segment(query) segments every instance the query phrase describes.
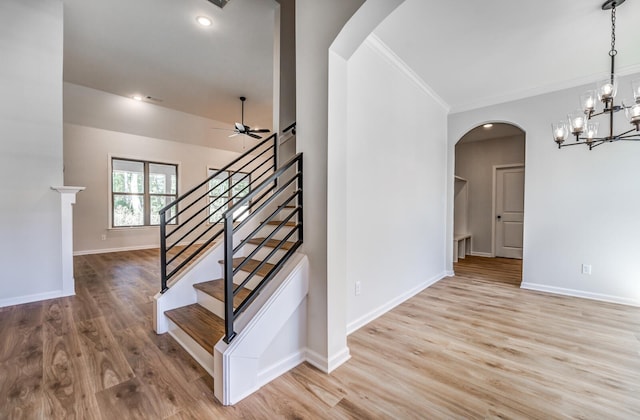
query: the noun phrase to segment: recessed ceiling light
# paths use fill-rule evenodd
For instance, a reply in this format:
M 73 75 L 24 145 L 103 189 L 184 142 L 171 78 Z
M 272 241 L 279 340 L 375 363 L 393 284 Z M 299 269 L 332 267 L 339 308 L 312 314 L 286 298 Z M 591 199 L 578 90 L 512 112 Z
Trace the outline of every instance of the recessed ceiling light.
M 141 101 L 143 100 L 143 96 L 138 94 L 134 95 L 133 94 L 132 99 L 133 99 L 137 101 Z
M 494 124 L 488 123 L 486 124 L 485 125 L 484 123 L 483 128 L 488 129 L 494 126 L 492 125 Z
M 203 26 L 207 27 L 212 25 L 212 21 L 209 17 L 203 16 L 198 16 L 196 19 L 197 23 Z

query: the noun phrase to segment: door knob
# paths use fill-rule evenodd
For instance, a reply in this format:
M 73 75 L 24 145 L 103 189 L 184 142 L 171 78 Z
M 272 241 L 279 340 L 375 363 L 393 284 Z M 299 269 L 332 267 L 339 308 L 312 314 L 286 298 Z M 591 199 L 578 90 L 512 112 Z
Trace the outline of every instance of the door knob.
M 501 215 L 497 215 L 497 219 L 500 220 L 501 219 Z

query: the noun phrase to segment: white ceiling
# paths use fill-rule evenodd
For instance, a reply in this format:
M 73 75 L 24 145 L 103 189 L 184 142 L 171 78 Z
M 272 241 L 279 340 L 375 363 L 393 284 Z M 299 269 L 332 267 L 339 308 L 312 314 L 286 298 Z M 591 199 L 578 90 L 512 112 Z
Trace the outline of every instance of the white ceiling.
M 601 10 L 603 0 L 538 0 L 534 1 L 482 0 L 442 1 L 406 0 L 373 32 L 408 65 L 451 107 L 451 112 L 458 112 L 574 86 L 590 83 L 606 75 L 609 70 L 610 28 L 610 12 Z M 640 71 L 640 1 L 630 0 L 618 7 L 616 28 L 617 74 L 627 74 Z
M 204 0 L 63 0 L 65 8 L 65 46 L 64 77 L 65 81 L 124 96 L 140 93 L 162 99 L 158 105 L 230 123 L 240 119 L 239 95 L 247 96 L 245 120 L 252 127 L 272 127 L 274 0 L 232 0 L 223 10 Z M 534 1 L 476 0 L 447 1 L 406 0 L 375 30 L 375 34 L 404 61 L 456 112 L 593 82 L 609 70 L 610 13 L 601 10 L 601 0 L 538 0 Z M 640 72 L 640 1 L 630 0 L 620 6 L 617 15 L 617 74 Z M 194 21 L 197 15 L 208 15 L 215 21 L 211 28 L 200 28 Z
M 245 119 L 251 127 L 272 127 L 274 14 L 276 7 L 275 0 L 232 0 L 223 10 L 205 0 L 64 0 L 64 81 L 124 96 L 139 93 L 163 100 L 158 105 L 229 123 L 240 120 L 240 96 L 246 96 Z M 213 19 L 213 25 L 207 28 L 199 26 L 194 20 L 198 15 L 206 15 Z

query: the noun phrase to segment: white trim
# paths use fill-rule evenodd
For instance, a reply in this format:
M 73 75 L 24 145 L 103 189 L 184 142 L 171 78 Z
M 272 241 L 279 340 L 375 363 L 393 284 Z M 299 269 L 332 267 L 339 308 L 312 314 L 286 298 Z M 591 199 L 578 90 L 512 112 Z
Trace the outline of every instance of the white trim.
M 340 366 L 346 362 L 351 358 L 349 348 L 345 346 L 343 349 L 335 354 L 329 358 L 327 367 L 328 371 L 327 373 L 330 373 Z
M 365 325 L 399 305 L 442 279 L 448 276 L 448 272 L 442 272 L 406 292 L 355 320 L 347 324 L 347 335 L 349 335 Z
M 148 245 L 134 246 L 114 248 L 97 249 L 93 250 L 74 251 L 73 255 L 77 256 L 108 253 L 119 252 L 131 251 L 153 249 L 158 249 L 159 245 L 155 244 L 153 245 Z
M 623 297 L 596 293 L 579 290 L 563 288 L 541 284 L 527 282 L 523 282 L 520 287 L 520 288 L 528 290 L 543 292 L 574 297 L 594 300 L 631 306 L 640 307 L 640 300 Z
M 377 36 L 372 32 L 366 39 L 363 45 L 366 45 L 376 52 L 390 64 L 403 73 L 422 90 L 431 97 L 448 113 L 452 107 L 432 89 L 427 83 L 390 48 Z
M 294 368 L 305 361 L 305 351 L 304 349 L 294 353 L 287 357 L 262 370 L 258 374 L 258 384 L 257 389 L 263 386 Z
M 445 277 L 451 277 L 455 276 L 455 272 L 452 270 L 448 270 L 446 271 L 445 272 Z
M 492 180 L 492 218 L 491 241 L 491 257 L 496 257 L 496 234 L 495 236 L 496 228 L 496 215 L 497 173 L 498 170 L 513 168 L 523 168 L 523 172 L 525 169 L 525 163 L 513 163 L 511 164 L 507 164 L 493 165 Z M 524 251 L 524 242 L 523 244 L 523 253 Z M 523 227 L 524 225 L 524 218 L 523 220 Z M 524 217 L 524 210 L 523 215 Z
M 314 351 L 310 349 L 306 349 L 306 361 L 310 364 L 318 369 L 324 373 L 328 374 L 328 361 L 325 357 Z
M 107 181 L 108 207 L 108 221 L 107 230 L 112 230 L 136 228 L 156 228 L 160 225 L 122 226 L 113 227 L 113 194 L 112 190 L 113 172 L 112 163 L 113 159 L 126 160 L 133 160 L 139 162 L 172 165 L 176 165 L 176 175 L 177 179 L 176 186 L 176 197 L 179 198 L 182 187 L 181 183 L 182 179 L 182 165 L 181 161 L 157 161 L 152 159 L 139 157 L 135 155 L 119 154 L 108 152 L 107 155 L 108 161 L 107 165 L 108 171 Z M 146 189 L 148 185 L 143 186 Z M 108 252 L 116 252 L 114 251 L 105 251 Z
M 599 74 L 593 74 L 588 76 L 532 88 L 527 87 L 517 91 L 498 95 L 478 101 L 465 103 L 451 107 L 451 114 L 460 113 L 504 103 L 511 102 L 549 93 L 567 89 L 574 88 L 584 85 L 592 85 L 598 78 Z M 631 75 L 640 72 L 640 65 L 636 64 L 629 66 L 625 66 L 620 70 L 616 69 L 616 75 L 619 77 Z
M 29 303 L 33 302 L 46 300 L 60 298 L 70 296 L 72 296 L 76 293 L 66 293 L 62 290 L 55 291 L 14 297 L 2 299 L 0 299 L 0 308 L 5 307 Z
M 471 251 L 468 255 L 475 256 L 489 258 L 494 258 L 495 256 L 490 253 L 481 252 L 477 252 Z

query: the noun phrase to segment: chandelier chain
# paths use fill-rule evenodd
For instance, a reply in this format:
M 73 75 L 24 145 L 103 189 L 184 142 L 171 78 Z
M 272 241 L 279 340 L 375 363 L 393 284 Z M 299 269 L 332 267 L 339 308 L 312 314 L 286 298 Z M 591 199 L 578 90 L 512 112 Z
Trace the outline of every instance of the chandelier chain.
M 616 12 L 616 8 L 615 3 L 614 3 L 611 10 L 611 25 L 612 29 L 611 38 L 611 49 L 609 53 L 610 56 L 613 56 L 617 54 L 617 52 L 615 48 L 615 41 L 616 39 L 615 34 Z

